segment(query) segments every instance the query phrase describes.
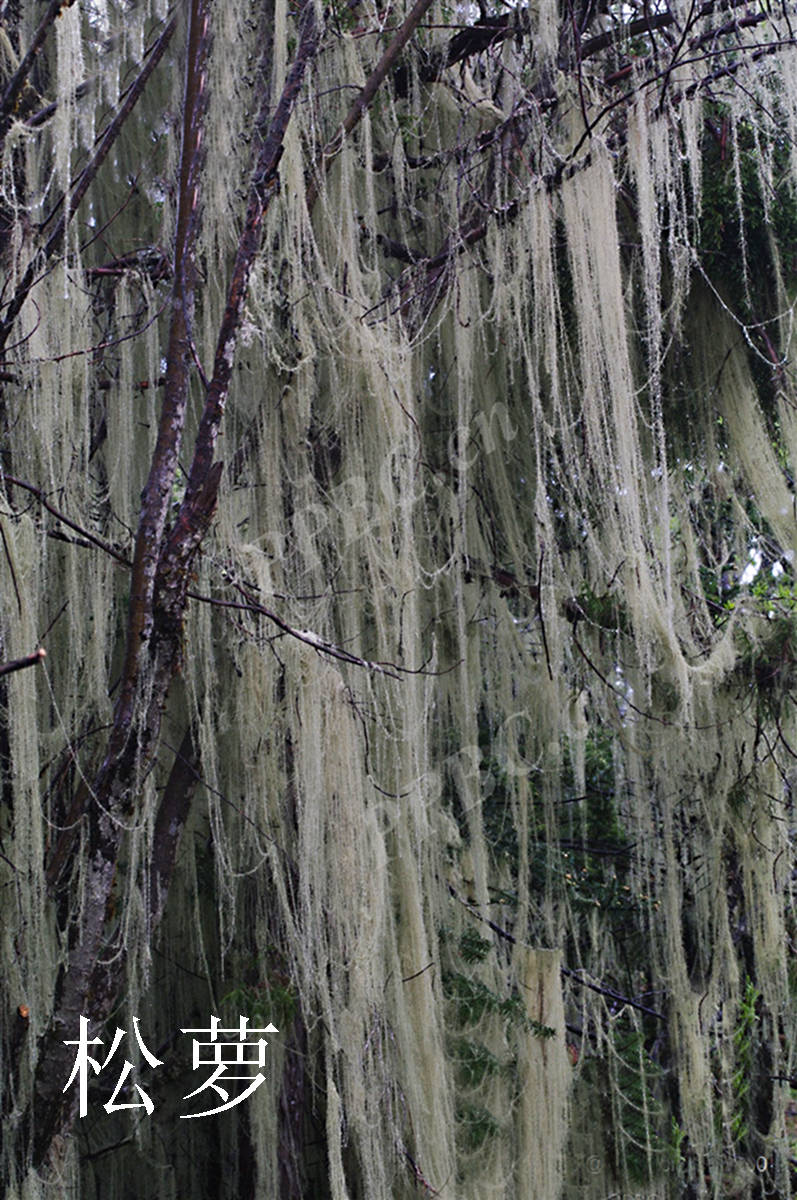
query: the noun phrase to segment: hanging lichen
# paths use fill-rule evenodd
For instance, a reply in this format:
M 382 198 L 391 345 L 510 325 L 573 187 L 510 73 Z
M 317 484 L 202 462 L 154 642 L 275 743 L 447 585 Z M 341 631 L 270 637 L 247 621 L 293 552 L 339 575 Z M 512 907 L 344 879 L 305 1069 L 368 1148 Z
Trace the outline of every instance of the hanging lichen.
M 190 218 L 197 242 L 182 354 L 190 374 L 183 440 L 165 502 L 166 532 L 181 529 L 192 466 L 259 145 L 274 132 L 307 24 L 295 5 L 212 4 L 206 68 L 190 75 L 191 21 L 181 8 L 172 41 L 164 2 L 65 4 L 1 123 L 0 660 L 9 664 L 45 648 L 33 667 L 0 675 L 0 913 L 4 1187 L 15 1200 L 136 1195 L 510 1198 L 791 1195 L 795 1189 L 787 1110 L 795 1069 L 793 834 L 797 422 L 792 368 L 797 226 L 797 69 L 787 9 L 578 7 L 560 20 L 551 4 L 486 11 L 432 4 L 369 92 L 369 80 L 408 13 L 350 2 L 316 13 L 320 38 L 280 136 L 278 171 L 260 180 L 262 241 L 222 363 L 233 366 L 216 458 L 224 463 L 215 519 L 191 565 L 182 650 L 155 723 L 141 718 L 157 682 L 145 677 L 137 697 L 132 795 L 111 812 L 118 846 L 109 892 L 98 902 L 91 827 L 129 659 L 134 544 L 176 353 L 168 337 L 181 302 L 172 248 Z M 97 1027 L 106 1045 L 121 1027 L 154 1110 L 105 1114 L 114 1064 L 90 1080 L 91 1110 L 35 1164 L 37 1059 L 82 922 L 95 911 L 103 968 L 118 983 Z M 196 1080 L 185 1035 L 215 1016 L 273 1024 L 262 1087 L 226 1115 L 183 1121 Z M 4 88 L 33 37 L 43 6 L 24 0 L 4 13 Z M 186 111 L 195 117 L 196 202 L 187 206 L 185 176 Z M 117 135 L 112 121 L 132 94 L 138 101 Z M 133 1017 L 160 1067 L 135 1047 Z M 101 166 L 92 157 L 110 129 L 114 142 Z M 135 92 L 155 47 L 163 58 Z

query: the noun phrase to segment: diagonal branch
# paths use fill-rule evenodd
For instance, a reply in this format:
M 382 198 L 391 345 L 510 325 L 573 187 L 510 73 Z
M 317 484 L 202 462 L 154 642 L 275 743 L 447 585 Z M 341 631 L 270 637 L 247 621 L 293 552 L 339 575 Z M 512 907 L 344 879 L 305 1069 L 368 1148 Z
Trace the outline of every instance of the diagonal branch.
M 34 1091 L 35 1119 L 26 1114 L 32 1132 L 32 1163 L 38 1167 L 47 1159 L 54 1138 L 70 1128 L 77 1097 L 61 1093 L 72 1060 L 67 1042 L 84 1012 L 101 1022 L 110 1010 L 118 987 L 121 960 L 103 961 L 103 950 L 107 943 L 107 911 L 119 862 L 124 828 L 142 778 L 154 765 L 163 708 L 182 659 L 183 627 L 192 560 L 212 519 L 222 466 L 211 460 L 228 390 L 236 337 L 252 263 L 259 248 L 263 216 L 277 187 L 276 172 L 283 140 L 305 70 L 317 46 L 312 0 L 306 0 L 299 50 L 256 163 L 244 229 L 241 236 L 218 341 L 215 364 L 198 436 L 186 496 L 170 536 L 166 524 L 186 410 L 191 357 L 191 323 L 196 275 L 196 239 L 200 214 L 201 140 L 205 107 L 210 0 L 190 0 L 172 309 L 165 389 L 157 442 L 143 499 L 132 569 L 127 645 L 121 685 L 105 756 L 89 791 L 85 819 L 88 844 L 80 916 L 71 929 L 67 961 L 57 980 L 51 1022 L 39 1045 Z M 177 845 L 193 791 L 191 742 L 185 742 L 160 819 L 165 854 L 152 860 L 150 876 L 158 895 L 149 913 L 155 922 L 163 909 Z M 264 94 L 261 125 L 267 111 Z
M 580 58 L 583 60 L 594 55 L 607 48 L 627 42 L 634 38 L 646 35 L 675 24 L 677 15 L 671 10 L 666 11 L 638 18 L 585 40 L 580 46 Z M 747 6 L 747 0 L 723 0 L 722 5 L 715 0 L 707 0 L 689 18 L 684 32 L 688 34 L 703 17 L 711 16 L 716 12 L 724 13 Z M 731 31 L 724 28 L 709 30 L 704 37 L 715 36 L 720 33 Z M 761 14 L 755 21 L 765 19 L 765 14 Z M 736 23 L 732 23 L 731 30 L 736 28 Z
M 306 192 L 307 211 L 311 213 L 318 195 L 320 184 L 343 145 L 347 136 L 353 131 L 372 102 L 379 88 L 395 64 L 401 52 L 431 5 L 432 0 L 417 0 L 377 65 L 354 101 L 344 121 L 322 151 L 315 165 L 315 171 L 307 183 Z
M 0 354 L 4 349 L 14 323 L 38 277 L 41 268 L 62 246 L 66 228 L 140 97 L 148 80 L 158 64 L 176 28 L 176 19 L 172 18 L 152 48 L 140 73 L 128 91 L 118 111 L 109 124 L 94 153 L 76 181 L 59 219 L 41 250 L 31 259 L 0 324 Z
M 158 924 L 164 910 L 181 837 L 196 786 L 200 780 L 199 769 L 199 752 L 190 726 L 186 731 L 179 747 L 175 753 L 174 761 L 162 795 L 156 818 L 152 841 L 153 849 L 150 865 L 150 923 L 153 928 Z
M 152 839 L 152 855 L 149 866 L 148 910 L 147 915 L 150 934 L 157 928 L 164 913 L 181 838 L 196 788 L 201 778 L 198 770 L 199 754 L 190 726 L 186 731 L 178 748 L 159 803 Z M 95 964 L 88 992 L 93 996 L 112 996 L 117 993 L 127 955 L 127 945 L 122 943 L 105 959 L 100 958 Z
M 573 982 L 590 990 L 666 1023 L 667 1016 L 610 987 L 594 983 L 570 968 L 562 965 L 561 970 L 562 975 L 573 980 Z M 518 941 L 517 937 L 480 913 L 475 903 L 462 898 L 449 883 L 447 892 L 478 920 L 487 926 L 500 937 L 515 945 Z
M 164 395 L 156 443 L 145 488 L 133 560 L 127 644 L 120 696 L 115 721 L 118 728 L 128 737 L 145 649 L 152 635 L 155 582 L 158 561 L 177 468 L 185 418 L 192 361 L 190 339 L 195 300 L 196 248 L 200 217 L 199 190 L 202 159 L 201 143 L 204 116 L 207 104 L 207 58 L 209 46 L 209 12 L 206 0 L 191 0 L 184 96 L 182 147 L 179 172 L 178 209 L 174 251 L 172 305 Z
M 2 472 L 0 479 L 4 484 L 8 484 L 21 488 L 34 496 L 47 511 L 65 525 L 123 565 L 129 567 L 131 562 L 127 557 L 109 543 L 100 538 L 84 527 L 76 523 L 48 501 L 43 490 L 27 482 Z
M 190 565 L 213 517 L 222 464 L 212 462 L 230 384 L 237 337 L 251 270 L 260 247 L 263 221 L 272 199 L 278 188 L 278 169 L 284 139 L 307 68 L 317 52 L 318 36 L 313 0 L 304 0 L 297 51 L 267 133 L 259 149 L 252 177 L 244 226 L 239 241 L 216 346 L 213 370 L 198 431 L 185 495 L 171 533 L 161 555 L 159 571 L 160 606 L 163 619 L 178 619 L 185 606 Z M 266 79 L 258 125 L 265 125 L 268 101 Z
M 39 648 L 35 653 L 19 659 L 0 664 L 0 677 L 22 669 L 36 665 L 42 661 L 46 656 L 46 652 L 43 648 Z
M 20 61 L 16 70 L 9 80 L 0 100 L 0 151 L 26 85 L 34 62 L 40 51 L 54 22 L 64 8 L 71 7 L 75 0 L 51 0 L 35 32 L 28 49 Z

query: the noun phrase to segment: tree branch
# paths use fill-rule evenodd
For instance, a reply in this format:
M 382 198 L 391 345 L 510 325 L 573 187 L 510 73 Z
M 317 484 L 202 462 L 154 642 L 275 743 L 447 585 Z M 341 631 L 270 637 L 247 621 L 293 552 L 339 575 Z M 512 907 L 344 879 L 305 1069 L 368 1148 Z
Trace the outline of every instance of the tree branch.
M 167 536 L 166 521 L 184 423 L 191 358 L 191 322 L 195 276 L 196 237 L 199 223 L 202 125 L 205 109 L 210 0 L 190 0 L 172 309 L 165 390 L 157 441 L 144 494 L 132 570 L 127 646 L 120 690 L 105 756 L 90 791 L 86 820 L 88 847 L 80 917 L 71 927 L 67 967 L 59 972 L 50 1024 L 39 1045 L 35 1079 L 32 1160 L 35 1167 L 45 1161 L 54 1137 L 68 1129 L 74 1117 L 75 1093 L 65 1097 L 61 1090 L 72 1056 L 66 1042 L 87 1010 L 95 1020 L 103 1020 L 115 998 L 119 967 L 102 960 L 107 915 L 125 822 L 141 779 L 154 761 L 163 707 L 181 660 L 183 625 L 191 563 L 214 512 L 222 464 L 211 461 L 230 378 L 236 336 L 251 267 L 259 246 L 262 217 L 277 186 L 276 173 L 282 142 L 305 69 L 317 44 L 312 0 L 306 0 L 299 49 L 255 166 L 245 227 L 240 240 L 219 337 L 214 370 L 198 435 L 186 496 L 171 535 Z M 152 860 L 151 874 L 157 893 L 152 918 L 160 916 L 194 782 L 187 776 L 190 754 L 183 754 L 173 769 L 170 787 L 159 814 L 163 848 Z
M 198 753 L 190 726 L 184 734 L 162 794 L 153 830 L 148 897 L 148 927 L 150 936 L 160 923 L 165 909 L 180 841 L 200 775 L 198 771 Z M 91 996 L 113 997 L 118 992 L 127 955 L 127 946 L 123 943 L 105 959 L 99 959 L 95 964 L 88 990 Z
M 42 248 L 30 261 L 0 324 L 0 355 L 4 350 L 14 322 L 28 297 L 42 267 L 61 247 L 66 228 L 140 97 L 148 80 L 161 58 L 176 28 L 176 19 L 172 18 L 151 50 L 143 68 L 127 93 L 119 109 L 107 128 L 90 160 L 78 178 L 58 222 Z
M 152 929 L 159 923 L 165 907 L 180 840 L 190 809 L 192 799 L 199 779 L 199 755 L 190 726 L 186 731 L 175 755 L 174 762 L 163 792 L 156 819 L 153 834 L 153 850 L 150 866 L 150 920 Z
M 598 994 L 605 996 L 663 1022 L 667 1023 L 667 1016 L 607 986 L 596 984 L 584 978 L 572 969 L 563 965 L 560 969 L 562 974 L 576 983 Z M 460 897 L 453 886 L 448 884 L 448 893 L 478 920 L 489 927 L 497 935 L 514 945 L 519 940 L 511 933 L 480 913 L 474 904 Z
M 603 50 L 623 43 L 632 38 L 642 36 L 673 25 L 676 19 L 674 13 L 670 10 L 635 19 L 586 40 L 581 44 L 580 55 L 581 60 L 591 57 Z M 727 12 L 746 7 L 748 0 L 725 0 L 721 5 L 714 0 L 709 0 L 698 8 L 687 24 L 686 32 L 695 26 L 699 20 L 718 11 Z M 729 26 L 722 26 L 707 33 L 701 40 L 733 31 L 736 26 L 736 21 Z M 766 18 L 766 14 L 756 14 L 755 23 Z
M 51 28 L 63 9 L 73 6 L 74 0 L 51 0 L 35 32 L 28 49 L 20 61 L 16 70 L 9 80 L 0 100 L 0 153 L 17 108 L 18 102 L 25 88 L 33 64 L 41 49 Z
M 46 650 L 40 647 L 36 652 L 20 659 L 10 661 L 0 665 L 0 677 L 25 668 L 37 665 L 46 657 Z
M 342 124 L 321 152 L 316 162 L 314 171 L 307 183 L 306 192 L 307 212 L 312 213 L 321 183 L 348 136 L 357 125 L 372 102 L 379 88 L 396 62 L 401 52 L 431 5 L 432 0 L 417 0 L 380 60 L 356 98 Z
M 0 479 L 3 483 L 18 487 L 33 495 L 44 508 L 65 525 L 123 565 L 129 567 L 131 564 L 129 559 L 109 543 L 98 537 L 82 526 L 73 521 L 49 502 L 42 489 L 20 479 L 5 473 L 0 473 Z
M 87 866 L 83 883 L 84 899 L 79 918 L 71 926 L 67 965 L 59 971 L 50 1023 L 39 1044 L 34 1089 L 32 1162 L 37 1167 L 45 1161 L 54 1137 L 66 1131 L 73 1121 L 76 1101 L 74 1089 L 66 1096 L 61 1090 L 68 1075 L 71 1052 L 65 1041 L 74 1034 L 80 1016 L 90 1007 L 93 1018 L 103 1020 L 113 998 L 113 980 L 99 962 L 124 826 L 120 818 L 129 811 L 141 774 L 151 765 L 163 706 L 174 673 L 177 650 L 173 646 L 167 662 L 154 661 L 149 643 L 153 625 L 152 604 L 159 548 L 170 500 L 183 424 L 189 366 L 187 329 L 193 304 L 194 260 L 199 215 L 198 196 L 202 123 L 206 104 L 209 0 L 190 0 L 177 228 L 175 240 L 175 279 L 169 345 L 169 368 L 158 438 L 142 506 L 132 570 L 127 646 L 121 686 L 105 756 L 90 791 L 87 826 Z
M 213 456 L 229 388 L 241 315 L 247 292 L 250 273 L 260 247 L 263 219 L 278 188 L 277 172 L 285 135 L 308 65 L 317 51 L 318 37 L 313 0 L 305 0 L 301 18 L 298 48 L 266 135 L 260 146 L 253 172 L 244 227 L 240 237 L 216 345 L 213 370 L 198 431 L 185 495 L 170 535 L 161 555 L 159 570 L 159 607 L 163 620 L 175 619 L 184 608 L 191 563 L 212 519 L 222 468 L 221 463 L 213 463 Z M 258 127 L 265 125 L 268 103 L 267 82 L 264 78 Z

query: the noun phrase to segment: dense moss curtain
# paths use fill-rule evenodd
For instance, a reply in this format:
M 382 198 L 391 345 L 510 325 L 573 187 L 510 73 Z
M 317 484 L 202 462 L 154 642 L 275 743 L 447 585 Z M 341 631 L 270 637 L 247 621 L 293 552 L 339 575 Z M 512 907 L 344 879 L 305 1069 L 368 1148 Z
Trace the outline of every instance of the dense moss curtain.
M 795 436 L 794 348 L 797 74 L 789 11 L 717 5 L 578 13 L 548 4 L 483 12 L 433 3 L 344 138 L 335 135 L 407 13 L 352 3 L 318 11 L 319 41 L 291 115 L 238 328 L 218 456 L 224 463 L 216 515 L 192 568 L 180 670 L 169 687 L 156 745 L 141 752 L 134 793 L 118 822 L 115 882 L 101 909 L 102 961 L 119 973 L 112 1006 L 85 1013 L 108 1048 L 121 1027 L 126 1048 L 89 1082 L 89 1109 L 31 1166 L 36 1070 L 79 924 L 93 904 L 88 824 L 125 662 L 133 549 L 168 376 L 189 39 L 187 10 L 58 243 L 47 243 L 75 185 L 173 15 L 159 0 L 64 5 L 3 128 L 0 658 L 47 657 L 0 678 L 2 773 L 0 860 L 5 1179 L 11 1197 L 243 1196 L 525 1198 L 792 1195 L 795 1154 L 794 1084 Z M 197 193 L 196 291 L 186 425 L 166 523 L 177 524 L 244 217 L 254 152 L 276 110 L 301 38 L 296 5 L 211 5 Z M 218 1017 L 273 1025 L 262 1086 L 226 1115 L 184 1121 L 198 1078 L 186 1034 Z M 40 5 L 24 0 L 3 10 L 11 75 L 41 19 Z M 104 1111 L 126 1054 L 156 1110 Z M 157 874 L 169 811 L 181 836 L 175 868 Z M 149 1066 L 133 1035 L 133 1017 L 160 1067 Z

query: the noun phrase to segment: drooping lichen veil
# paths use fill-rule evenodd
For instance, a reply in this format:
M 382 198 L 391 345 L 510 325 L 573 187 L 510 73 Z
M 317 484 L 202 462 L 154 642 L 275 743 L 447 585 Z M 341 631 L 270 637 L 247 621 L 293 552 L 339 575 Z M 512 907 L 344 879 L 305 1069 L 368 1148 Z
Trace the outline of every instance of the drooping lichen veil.
M 218 511 L 191 586 L 183 669 L 170 691 L 157 762 L 141 781 L 106 917 L 107 957 L 124 956 L 124 987 L 101 1037 L 138 1025 L 164 1067 L 140 1073 L 157 1111 L 105 1115 L 116 1059 L 92 1084 L 92 1109 L 38 1173 L 26 1170 L 25 1108 L 73 916 L 89 904 L 81 824 L 112 712 L 125 643 L 131 546 L 156 435 L 167 340 L 185 39 L 179 32 L 17 317 L 1 363 L 0 660 L 48 651 L 40 666 L 1 678 L 0 939 L 5 986 L 0 1018 L 9 1107 L 3 1155 L 10 1196 L 27 1199 L 139 1195 L 501 1198 L 599 1197 L 636 1190 L 674 1197 L 792 1195 L 789 1081 L 795 1074 L 793 835 L 797 397 L 792 370 L 797 264 L 797 58 L 782 15 L 764 14 L 721 35 L 720 6 L 673 6 L 694 51 L 655 73 L 645 31 L 628 45 L 627 99 L 615 105 L 618 42 L 576 68 L 553 5 L 512 12 L 518 29 L 466 59 L 450 52 L 451 24 L 474 24 L 472 12 L 437 4 L 328 167 L 322 156 L 403 15 L 365 2 L 319 11 L 323 39 L 290 124 L 241 323 L 219 457 L 225 462 Z M 69 189 L 168 17 L 164 0 L 66 6 L 30 78 L 49 119 L 15 115 L 4 141 L 0 206 L 5 306 L 47 238 Z M 298 42 L 296 6 L 232 1 L 213 8 L 191 402 L 181 459 L 189 461 L 243 218 L 264 42 L 274 108 Z M 263 1085 L 228 1116 L 182 1121 L 193 1079 L 179 1033 L 212 1015 L 274 1024 Z M 187 729 L 199 774 L 162 922 L 152 892 L 158 807 Z M 42 6 L 22 0 L 9 29 L 16 51 L 28 45 Z M 54 847 L 74 827 L 68 863 L 52 870 Z M 18 1005 L 31 1012 L 21 1052 L 14 1048 Z

